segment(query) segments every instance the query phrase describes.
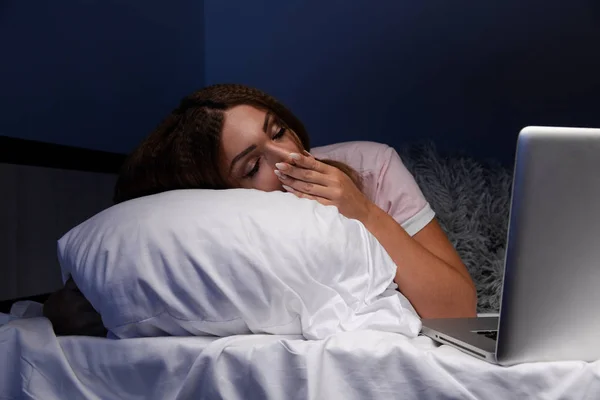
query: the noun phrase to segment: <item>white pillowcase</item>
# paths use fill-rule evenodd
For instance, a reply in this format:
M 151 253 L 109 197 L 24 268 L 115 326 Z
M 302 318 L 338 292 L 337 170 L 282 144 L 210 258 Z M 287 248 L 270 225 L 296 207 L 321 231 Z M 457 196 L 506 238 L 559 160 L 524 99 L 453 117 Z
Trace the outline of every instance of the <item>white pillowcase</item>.
M 169 335 L 228 335 L 249 333 L 300 334 L 309 339 L 323 338 L 336 332 L 372 328 L 416 336 L 421 328 L 420 320 L 408 300 L 395 290 L 393 279 L 396 267 L 384 249 L 360 222 L 343 217 L 334 206 L 322 206 L 316 201 L 300 199 L 289 193 L 234 189 L 230 190 L 178 190 L 132 200 L 107 209 L 74 228 L 58 241 L 58 252 L 64 281 L 71 275 L 82 292 L 100 314 L 104 324 L 114 336 L 122 338 Z

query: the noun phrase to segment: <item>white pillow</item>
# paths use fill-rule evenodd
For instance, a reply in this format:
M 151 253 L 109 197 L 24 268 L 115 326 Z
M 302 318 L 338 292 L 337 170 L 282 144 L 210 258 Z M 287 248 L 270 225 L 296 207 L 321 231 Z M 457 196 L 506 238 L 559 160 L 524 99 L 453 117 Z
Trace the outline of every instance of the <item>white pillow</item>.
M 120 338 L 169 335 L 226 335 L 250 333 L 301 334 L 310 339 L 323 338 L 338 331 L 374 328 L 416 336 L 421 328 L 420 320 L 408 300 L 395 290 L 393 279 L 396 267 L 383 248 L 361 223 L 343 217 L 334 206 L 325 207 L 313 200 L 299 199 L 290 193 L 235 189 L 231 190 L 178 190 L 132 200 L 107 209 L 74 228 L 58 241 L 58 252 L 64 281 L 71 275 L 82 292 L 100 314 L 104 324 L 113 335 Z

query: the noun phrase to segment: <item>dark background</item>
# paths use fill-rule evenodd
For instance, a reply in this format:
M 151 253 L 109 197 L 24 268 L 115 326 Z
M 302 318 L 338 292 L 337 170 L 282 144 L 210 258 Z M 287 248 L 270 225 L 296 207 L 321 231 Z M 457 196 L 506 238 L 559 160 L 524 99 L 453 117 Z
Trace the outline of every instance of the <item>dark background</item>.
M 116 152 L 129 152 L 177 103 L 180 97 L 204 85 L 220 82 L 237 82 L 252 85 L 271 93 L 289 106 L 306 124 L 316 145 L 348 140 L 376 140 L 398 147 L 408 142 L 432 140 L 443 150 L 463 151 L 480 158 L 494 158 L 506 163 L 512 162 L 515 137 L 522 126 L 534 124 L 600 127 L 600 3 L 596 0 L 492 0 L 486 1 L 448 0 L 354 0 L 277 0 L 186 0 L 172 1 L 81 0 L 45 1 L 4 0 L 0 2 L 0 108 L 0 135 Z

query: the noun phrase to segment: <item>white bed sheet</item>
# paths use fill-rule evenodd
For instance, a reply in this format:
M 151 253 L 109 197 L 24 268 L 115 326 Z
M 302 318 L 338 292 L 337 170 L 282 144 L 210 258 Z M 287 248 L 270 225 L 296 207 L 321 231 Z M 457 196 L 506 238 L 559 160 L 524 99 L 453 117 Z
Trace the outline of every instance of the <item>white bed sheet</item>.
M 593 399 L 600 395 L 600 363 L 566 362 L 524 364 L 507 368 L 492 365 L 469 356 L 447 346 L 438 346 L 426 337 L 410 339 L 398 334 L 372 331 L 341 333 L 321 341 L 308 341 L 292 336 L 248 335 L 220 338 L 198 337 L 179 338 L 173 337 L 115 340 L 84 337 L 55 337 L 48 319 L 43 318 L 29 318 L 11 321 L 0 328 L 0 399 L 63 399 L 236 399 L 385 399 L 400 398 L 413 399 L 468 398 L 479 399 L 536 398 L 551 399 Z

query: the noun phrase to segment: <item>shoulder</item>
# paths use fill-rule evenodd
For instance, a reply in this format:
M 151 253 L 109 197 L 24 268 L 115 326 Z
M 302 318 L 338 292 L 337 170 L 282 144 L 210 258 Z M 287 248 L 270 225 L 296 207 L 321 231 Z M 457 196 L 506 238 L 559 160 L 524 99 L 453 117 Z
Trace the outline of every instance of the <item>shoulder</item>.
M 366 151 L 376 151 L 386 149 L 391 147 L 386 144 L 372 141 L 347 141 L 333 144 L 316 147 L 311 150 L 313 151 L 324 152 L 347 151 L 359 150 Z
M 331 159 L 345 163 L 361 174 L 364 186 L 363 190 L 365 195 L 379 207 L 394 218 L 411 236 L 420 230 L 434 218 L 435 214 L 429 205 L 413 176 L 405 166 L 395 149 L 385 144 L 367 141 L 356 141 L 334 144 L 315 148 L 310 152 L 316 157 L 322 159 Z
M 379 170 L 388 164 L 390 158 L 396 155 L 395 149 L 385 144 L 371 141 L 350 141 L 312 148 L 311 153 L 315 157 L 323 159 L 331 159 L 343 162 L 360 172 L 365 172 L 369 171 L 374 172 Z

